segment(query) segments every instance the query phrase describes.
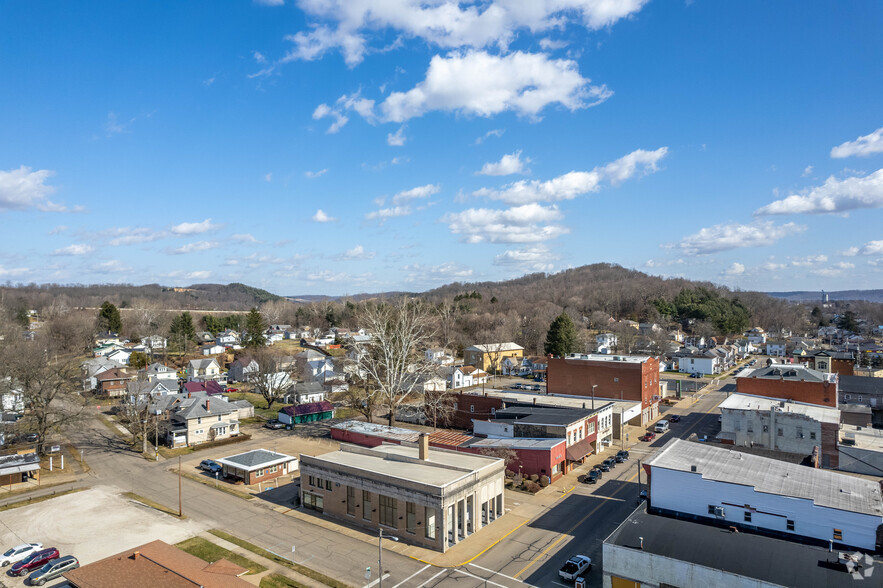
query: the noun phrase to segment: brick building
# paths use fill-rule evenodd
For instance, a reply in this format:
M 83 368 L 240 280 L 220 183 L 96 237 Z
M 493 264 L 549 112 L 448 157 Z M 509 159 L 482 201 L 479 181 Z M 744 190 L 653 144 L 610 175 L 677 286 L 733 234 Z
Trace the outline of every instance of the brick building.
M 854 375 L 854 368 L 855 360 L 852 352 L 839 352 L 823 350 L 807 352 L 803 355 L 799 355 L 795 354 L 795 359 L 801 364 L 818 371 L 835 373 L 841 376 L 845 375 L 850 376 Z
M 283 454 L 263 449 L 257 449 L 216 460 L 223 467 L 223 476 L 241 478 L 248 485 L 269 481 L 279 477 L 294 473 L 298 468 L 298 461 L 296 457 Z
M 642 423 L 649 422 L 658 416 L 658 404 L 660 397 L 659 361 L 655 358 L 647 356 L 631 356 L 588 354 L 571 354 L 564 358 L 549 357 L 547 369 L 547 392 L 553 394 L 613 399 L 620 400 L 631 400 L 641 402 Z
M 809 368 L 803 365 L 793 365 L 773 364 L 766 367 L 743 372 L 736 380 L 738 393 L 820 405 L 836 408 L 838 401 L 838 375 L 833 373 L 823 373 Z

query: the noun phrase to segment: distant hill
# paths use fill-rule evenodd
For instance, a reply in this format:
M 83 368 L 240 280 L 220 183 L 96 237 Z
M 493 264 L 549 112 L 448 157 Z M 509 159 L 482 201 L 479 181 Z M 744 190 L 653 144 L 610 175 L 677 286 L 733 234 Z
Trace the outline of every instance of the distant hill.
M 403 292 L 399 291 L 391 291 L 393 292 L 371 293 L 363 293 L 351 295 L 336 296 L 320 295 L 303 295 L 285 296 L 285 298 L 293 302 L 302 303 L 309 303 L 325 301 L 330 301 L 351 300 L 355 302 L 377 298 L 394 298 L 400 296 L 413 296 L 414 293 Z
M 873 290 L 851 290 L 824 292 L 830 301 L 856 301 L 858 300 L 879 303 L 883 302 L 883 290 L 879 289 Z M 789 292 L 766 292 L 770 296 L 796 302 L 821 302 L 822 298 L 822 291 L 791 291 Z

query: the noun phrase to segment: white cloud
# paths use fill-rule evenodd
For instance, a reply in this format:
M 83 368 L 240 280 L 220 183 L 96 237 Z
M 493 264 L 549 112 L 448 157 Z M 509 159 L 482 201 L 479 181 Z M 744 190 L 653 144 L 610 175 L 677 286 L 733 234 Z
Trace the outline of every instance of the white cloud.
M 546 55 L 516 52 L 501 56 L 475 51 L 464 53 L 453 52 L 445 56 L 436 55 L 432 58 L 424 80 L 407 92 L 393 92 L 375 109 L 375 102 L 355 95 L 344 95 L 332 106 L 321 104 L 314 111 L 313 118 L 317 120 L 327 117 L 334 119 L 327 132 L 335 133 L 349 121 L 345 113 L 351 110 L 358 113 L 369 122 L 392 122 L 401 123 L 432 111 L 452 112 L 469 116 L 489 117 L 509 111 L 537 120 L 542 110 L 548 106 L 557 103 L 572 111 L 597 105 L 608 99 L 613 93 L 604 86 L 592 86 L 589 79 L 580 76 L 576 61 L 550 59 Z
M 484 164 L 480 171 L 476 172 L 477 175 L 501 176 L 508 175 L 529 173 L 530 170 L 525 170 L 525 165 L 531 162 L 531 159 L 527 157 L 522 161 L 521 156 L 522 150 L 518 150 L 510 154 L 506 154 L 497 162 L 488 162 Z
M 723 275 L 727 277 L 733 277 L 738 276 L 744 274 L 746 269 L 745 265 L 737 262 L 733 262 L 730 267 L 723 271 Z
M 844 272 L 845 268 L 839 267 L 828 267 L 826 268 L 820 268 L 812 270 L 809 273 L 813 275 L 824 277 L 834 277 L 841 276 Z
M 325 213 L 322 209 L 318 209 L 316 213 L 311 217 L 314 222 L 322 223 L 333 222 L 338 219 L 332 217 Z
M 272 172 L 265 174 L 264 179 L 268 183 L 272 181 L 272 179 L 273 175 Z
M 462 266 L 453 262 L 448 262 L 438 265 L 433 265 L 429 266 L 421 264 L 417 264 L 407 265 L 402 268 L 407 274 L 404 280 L 406 283 L 447 282 L 453 280 L 458 280 L 471 277 L 474 274 L 472 269 Z
M 789 223 L 777 226 L 771 221 L 753 223 L 749 225 L 733 223 L 716 225 L 702 229 L 697 233 L 684 238 L 680 242 L 664 245 L 667 248 L 680 249 L 687 255 L 701 255 L 740 248 L 768 246 L 785 237 L 803 231 L 807 227 Z
M 204 86 L 208 87 L 212 85 L 216 80 L 215 76 L 203 80 L 203 82 L 202 82 Z
M 544 38 L 540 40 L 539 44 L 542 49 L 547 51 L 552 50 L 556 50 L 564 48 L 568 45 L 567 41 L 558 40 L 554 40 L 549 38 Z
M 353 248 L 348 250 L 338 258 L 342 260 L 369 260 L 375 258 L 376 252 L 366 251 L 362 245 L 358 245 Z
M 802 174 L 802 177 L 806 177 L 811 175 L 814 169 L 812 165 L 808 165 L 804 170 Z
M 651 259 L 646 261 L 644 265 L 648 268 L 655 268 L 672 266 L 677 265 L 682 265 L 687 264 L 685 260 L 681 258 L 676 259 L 660 260 L 655 260 Z
M 535 202 L 554 202 L 573 199 L 578 196 L 599 190 L 603 181 L 607 180 L 614 184 L 618 184 L 639 173 L 645 175 L 659 170 L 657 164 L 667 153 L 666 146 L 653 151 L 637 150 L 603 166 L 599 166 L 590 171 L 573 171 L 547 181 L 531 180 L 522 180 L 508 184 L 499 189 L 484 188 L 474 191 L 473 195 L 502 201 L 512 204 L 519 204 Z
M 167 252 L 178 255 L 204 251 L 216 248 L 220 246 L 220 242 L 199 241 L 197 242 L 189 243 L 177 248 L 171 249 Z
M 86 255 L 94 251 L 94 246 L 83 244 L 70 244 L 72 245 L 57 249 L 52 253 L 55 255 L 68 255 L 73 256 Z
M 97 268 L 103 272 L 118 273 L 130 273 L 135 268 L 128 266 L 123 262 L 119 260 L 109 260 L 97 264 Z
M 14 277 L 28 274 L 31 272 L 30 268 L 6 268 L 0 264 L 0 277 Z
M 22 210 L 33 207 L 46 211 L 56 211 L 58 206 L 45 198 L 55 192 L 56 188 L 45 184 L 45 181 L 56 173 L 50 170 L 41 170 L 33 171 L 30 167 L 22 165 L 21 167 L 7 171 L 0 170 L 0 210 Z
M 254 59 L 257 63 L 262 64 L 267 63 L 267 58 L 260 52 L 256 50 L 253 50 L 252 54 L 254 58 Z
M 535 33 L 563 28 L 567 23 L 578 23 L 590 30 L 597 30 L 611 25 L 640 11 L 646 0 L 620 0 L 616 1 L 572 0 L 513 2 L 508 0 L 478 1 L 435 0 L 431 2 L 420 0 L 365 0 L 358 2 L 350 0 L 300 0 L 299 5 L 306 13 L 319 21 L 311 23 L 311 29 L 285 37 L 295 45 L 285 59 L 316 60 L 332 49 L 339 49 L 350 67 L 357 65 L 369 51 L 378 51 L 369 46 L 368 33 L 392 30 L 407 38 L 419 38 L 430 44 L 445 48 L 471 47 L 476 48 L 495 46 L 505 50 L 521 29 Z
M 854 141 L 848 141 L 838 146 L 834 147 L 831 151 L 831 158 L 844 158 L 854 156 L 868 156 L 874 154 L 883 152 L 883 126 L 869 134 L 858 138 Z
M 171 227 L 171 232 L 177 235 L 193 235 L 200 234 L 215 230 L 222 226 L 219 224 L 212 224 L 210 218 L 200 222 L 182 223 Z
M 477 145 L 482 143 L 490 137 L 494 137 L 499 138 L 504 134 L 505 130 L 503 129 L 492 129 L 486 133 L 482 136 L 476 138 L 475 143 Z
M 328 172 L 328 168 L 324 168 L 317 171 L 307 171 L 303 174 L 310 179 L 314 179 L 320 177 Z
M 117 227 L 103 232 L 103 236 L 110 237 L 108 244 L 112 246 L 121 246 L 152 242 L 167 236 L 165 232 L 155 230 L 145 227 Z
M 436 194 L 440 191 L 441 187 L 439 184 L 426 184 L 428 185 L 419 186 L 408 190 L 402 191 L 394 195 L 390 202 L 395 206 L 406 203 L 416 199 L 424 199 Z
M 230 238 L 236 241 L 243 242 L 258 243 L 259 241 L 252 235 L 248 233 L 243 233 L 241 234 L 233 234 Z
M 811 214 L 842 213 L 857 209 L 883 207 L 883 169 L 879 169 L 867 176 L 851 176 L 840 180 L 831 175 L 823 185 L 803 191 L 799 194 L 792 194 L 781 200 L 775 201 L 755 211 L 754 215 L 798 214 L 800 213 Z
M 63 225 L 59 225 L 52 229 L 49 233 L 49 235 L 53 235 L 58 234 L 65 232 L 68 228 L 67 226 Z
M 840 253 L 845 256 L 852 256 L 861 255 L 865 256 L 876 255 L 883 255 L 883 240 L 875 240 L 867 243 L 860 247 L 852 247 Z
M 365 218 L 369 220 L 373 220 L 377 219 L 384 220 L 388 218 L 398 217 L 411 215 L 412 211 L 411 208 L 407 206 L 397 206 L 370 212 L 365 215 Z
M 817 255 L 799 258 L 795 258 L 790 261 L 792 266 L 801 267 L 810 267 L 815 266 L 828 261 L 828 256 L 821 254 Z
M 349 280 L 349 276 L 345 273 L 338 273 L 327 270 L 318 271 L 307 274 L 306 279 L 308 281 L 332 283 Z
M 508 267 L 512 267 L 522 271 L 537 272 L 543 272 L 552 271 L 555 267 L 554 261 L 558 261 L 559 257 L 551 252 L 545 245 L 541 244 L 520 249 L 508 250 L 494 257 L 493 264 L 497 266 Z
M 486 209 L 468 209 L 461 212 L 446 214 L 441 220 L 446 223 L 452 233 L 463 235 L 463 240 L 468 243 L 537 243 L 553 239 L 568 233 L 569 229 L 561 225 L 547 224 L 560 219 L 562 215 L 556 206 L 544 206 L 534 203 L 519 206 L 504 210 Z
M 778 263 L 772 261 L 762 264 L 760 267 L 765 270 L 770 271 L 779 271 L 784 269 L 788 267 L 788 265 L 783 263 Z
M 397 130 L 395 134 L 389 133 L 387 135 L 387 141 L 388 145 L 393 146 L 404 146 L 406 139 L 404 135 L 405 126 L 403 125 Z
M 284 0 L 252 0 L 257 4 L 268 6 L 280 6 L 284 5 Z

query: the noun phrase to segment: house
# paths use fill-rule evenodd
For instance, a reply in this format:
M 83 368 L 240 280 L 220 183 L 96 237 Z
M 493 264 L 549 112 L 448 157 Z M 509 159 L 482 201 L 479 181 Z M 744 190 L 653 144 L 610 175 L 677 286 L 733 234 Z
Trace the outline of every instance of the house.
M 812 542 L 837 549 L 876 550 L 878 529 L 883 523 L 883 502 L 879 482 L 721 448 L 705 443 L 696 443 L 674 438 L 643 464 L 648 470 L 650 503 L 653 511 L 707 521 L 713 524 L 743 528 L 758 533 L 795 540 Z
M 203 344 L 213 342 L 215 341 L 215 336 L 211 332 L 205 331 L 199 331 L 195 334 L 197 342 Z
M 853 352 L 842 352 L 823 350 L 816 351 L 807 351 L 801 354 L 794 354 L 798 362 L 818 371 L 825 372 L 835 373 L 842 376 L 850 376 L 854 375 L 855 358 Z
M 0 456 L 0 486 L 9 489 L 14 489 L 20 484 L 27 483 L 29 479 L 34 479 L 39 482 L 40 472 L 40 458 L 36 452 L 29 452 L 27 453 Z
M 307 349 L 294 356 L 297 371 L 305 381 L 323 381 L 327 372 L 334 373 L 334 360 L 326 353 L 313 349 Z
M 156 351 L 165 349 L 167 346 L 167 339 L 159 335 L 150 335 L 141 339 L 141 342 L 147 349 L 151 353 Z
M 519 376 L 526 377 L 536 377 L 543 378 L 545 374 L 547 364 L 545 357 L 539 356 L 521 358 L 507 357 L 502 362 L 502 371 L 503 375 Z
M 217 380 L 221 379 L 220 366 L 215 358 L 209 359 L 198 359 L 190 360 L 186 369 L 187 381 L 198 381 Z
M 120 368 L 112 368 L 95 376 L 96 386 L 96 393 L 103 394 L 113 397 L 122 395 L 126 392 L 128 382 L 136 377 L 128 373 L 124 370 Z
M 239 411 L 249 412 L 249 407 L 253 415 L 253 407 L 246 401 L 229 402 L 218 396 L 213 397 L 203 393 L 188 393 L 184 394 L 172 394 L 156 399 L 151 406 L 151 411 L 157 411 L 168 416 L 166 442 L 172 448 L 197 445 L 201 443 L 223 439 L 240 435 L 239 424 L 241 416 Z
M 123 348 L 117 348 L 104 355 L 107 360 L 112 361 L 118 365 L 123 366 L 128 365 L 130 356 L 132 352 L 131 350 Z
M 744 333 L 744 338 L 757 347 L 760 347 L 766 344 L 767 340 L 767 335 L 763 328 L 758 327 L 749 330 Z
M 222 466 L 223 476 L 241 479 L 247 485 L 251 485 L 270 481 L 286 475 L 293 474 L 298 468 L 298 461 L 296 457 L 287 455 L 264 449 L 258 449 L 215 460 Z
M 173 385 L 167 380 L 156 380 L 152 381 L 130 381 L 127 385 L 127 396 L 134 398 L 139 402 L 144 401 L 149 398 L 155 398 L 172 394 L 178 394 L 177 381 Z
M 271 345 L 275 343 L 280 342 L 284 339 L 284 332 L 270 330 L 268 329 L 264 334 L 266 344 Z
M 417 447 L 400 445 L 382 445 L 373 449 L 343 444 L 340 450 L 318 456 L 301 455 L 301 504 L 324 516 L 338 519 L 372 533 L 381 528 L 409 543 L 442 552 L 477 532 L 504 514 L 504 463 L 502 459 L 429 448 L 429 436 L 422 435 Z
M 766 343 L 766 355 L 773 357 L 784 357 L 786 354 L 786 342 L 781 340 L 768 340 Z
M 258 362 L 250 356 L 239 356 L 229 365 L 228 372 L 228 380 L 232 382 L 247 382 L 252 374 L 258 372 L 260 368 Z
M 81 368 L 83 375 L 83 387 L 84 391 L 88 391 L 97 389 L 97 383 L 96 376 L 101 373 L 119 366 L 116 362 L 109 361 L 104 357 L 96 357 L 87 360 L 81 364 Z
M 678 361 L 678 371 L 681 373 L 696 373 L 705 375 L 718 374 L 723 371 L 723 363 L 721 355 L 713 350 L 701 350 L 692 346 L 687 346 L 681 351 L 677 352 L 672 356 Z
M 128 588 L 196 588 L 250 588 L 254 586 L 238 577 L 249 571 L 224 559 L 209 563 L 160 540 L 156 540 L 79 567 L 63 574 L 68 584 L 74 588 L 117 588 L 121 586 Z
M 744 370 L 736 379 L 737 393 L 821 405 L 836 408 L 838 400 L 838 378 L 837 374 L 820 372 L 801 365 L 789 365 L 773 364 L 766 367 Z
M 719 406 L 721 413 L 721 431 L 718 435 L 718 440 L 725 444 L 759 448 L 806 457 L 811 456 L 818 448 L 821 456 L 821 466 L 827 468 L 838 468 L 838 451 L 837 446 L 841 417 L 840 410 L 818 405 L 736 393 L 728 396 Z
M 122 342 L 118 334 L 110 332 L 101 332 L 96 335 L 95 340 L 96 345 L 98 346 L 110 344 L 121 344 Z
M 487 382 L 488 374 L 470 365 L 458 366 L 450 368 L 446 372 L 447 384 L 449 388 L 460 388 L 483 384 Z
M 536 379 L 541 380 L 545 380 L 548 366 L 548 359 L 543 356 L 533 356 L 526 359 L 531 369 L 531 375 Z
M 240 337 L 239 333 L 231 329 L 227 329 L 219 334 L 215 337 L 215 344 L 226 347 L 232 347 L 240 344 Z
M 490 370 L 499 370 L 503 359 L 507 357 L 518 358 L 522 358 L 524 354 L 524 348 L 512 342 L 501 342 L 488 344 L 474 345 L 464 350 L 464 364 L 474 366 L 478 369 L 487 372 Z
M 226 347 L 217 344 L 209 343 L 210 344 L 203 345 L 200 349 L 201 355 L 206 356 L 217 355 L 225 353 Z
M 318 382 L 297 382 L 291 391 L 283 397 L 283 402 L 293 404 L 304 404 L 324 401 L 326 395 L 326 391 L 324 385 Z
M 149 381 L 163 380 L 176 382 L 178 378 L 176 370 L 159 362 L 156 362 L 149 365 L 138 373 L 143 373 Z
M 277 417 L 279 421 L 289 425 L 295 425 L 301 423 L 333 419 L 334 407 L 329 401 L 323 401 L 284 407 L 279 412 Z
M 0 412 L 9 412 L 22 413 L 25 408 L 23 392 L 18 385 L 14 384 L 12 378 L 8 377 L 0 378 L 0 390 L 4 390 L 0 395 Z
M 617 344 L 617 336 L 612 333 L 603 333 L 595 336 L 596 346 L 596 352 L 600 354 L 609 354 L 613 353 Z
M 425 350 L 426 362 L 444 366 L 451 366 L 454 362 L 454 358 L 443 349 L 433 348 Z

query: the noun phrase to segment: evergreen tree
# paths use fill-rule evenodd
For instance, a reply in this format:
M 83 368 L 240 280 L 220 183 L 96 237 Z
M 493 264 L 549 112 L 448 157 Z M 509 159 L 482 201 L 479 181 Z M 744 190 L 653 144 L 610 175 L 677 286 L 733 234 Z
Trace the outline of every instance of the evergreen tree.
M 129 361 L 129 366 L 136 369 L 140 369 L 145 367 L 149 364 L 149 359 L 146 353 L 135 351 L 130 354 Z
M 575 350 L 577 342 L 577 335 L 575 327 L 572 320 L 568 314 L 562 313 L 550 325 L 544 345 L 544 350 L 546 354 L 551 354 L 556 356 L 563 357 L 567 354 Z
M 242 336 L 242 342 L 245 347 L 256 348 L 263 347 L 266 343 L 264 332 L 267 327 L 262 316 L 256 307 L 252 307 L 246 318 L 245 329 Z
M 838 327 L 846 331 L 854 333 L 858 333 L 859 328 L 854 311 L 847 311 L 839 317 L 838 322 Z
M 120 333 L 122 329 L 122 323 L 120 313 L 117 307 L 108 301 L 105 301 L 100 308 L 98 316 L 98 327 L 102 330 L 115 333 Z
M 195 328 L 193 324 L 191 313 L 185 311 L 180 315 L 176 316 L 173 320 L 170 327 L 170 339 L 177 348 L 186 354 L 188 350 L 188 344 L 195 339 Z

